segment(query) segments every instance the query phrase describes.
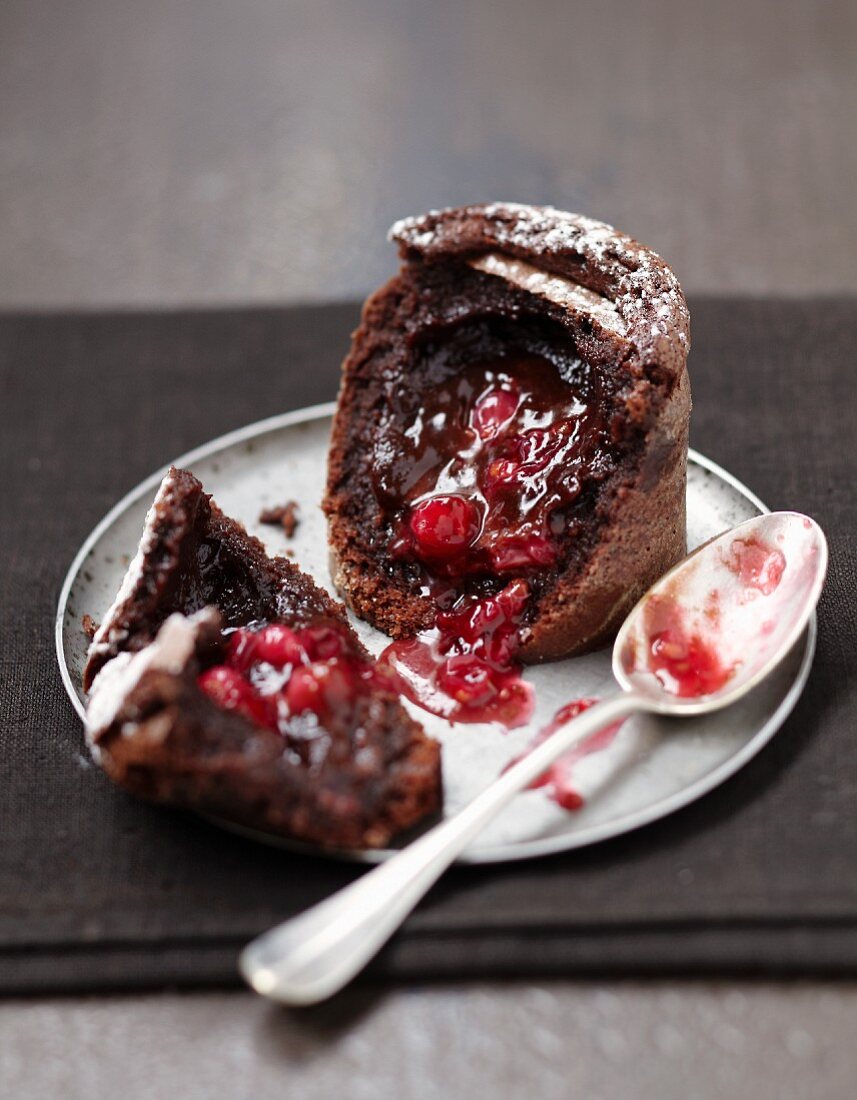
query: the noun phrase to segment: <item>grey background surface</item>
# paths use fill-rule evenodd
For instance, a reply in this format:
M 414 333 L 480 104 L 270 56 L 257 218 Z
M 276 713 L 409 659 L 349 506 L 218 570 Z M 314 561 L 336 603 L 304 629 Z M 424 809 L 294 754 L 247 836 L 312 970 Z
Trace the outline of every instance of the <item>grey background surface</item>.
M 0 9 L 0 208 L 2 215 L 0 306 L 248 302 L 321 299 L 362 294 L 394 270 L 394 258 L 384 235 L 393 218 L 431 207 L 495 199 L 548 202 L 613 222 L 666 256 L 688 290 L 763 293 L 857 290 L 857 220 L 854 201 L 857 4 L 832 0 L 683 0 L 572 2 L 566 0 L 126 0 L 5 0 Z
M 366 292 L 395 267 L 384 233 L 393 218 L 432 206 L 500 198 L 552 203 L 613 221 L 665 255 L 690 291 L 804 294 L 857 291 L 857 134 L 857 4 L 760 0 L 612 2 L 348 0 L 3 0 L 0 26 L 0 308 L 82 308 L 324 300 Z M 490 1089 L 493 1096 L 844 1097 L 853 1094 L 857 989 L 852 984 L 723 982 L 482 984 L 387 991 L 356 990 L 310 1014 L 281 1013 L 242 993 L 9 1001 L 0 1006 L 0 1094 L 12 1096 L 281 1096 L 457 1096 Z

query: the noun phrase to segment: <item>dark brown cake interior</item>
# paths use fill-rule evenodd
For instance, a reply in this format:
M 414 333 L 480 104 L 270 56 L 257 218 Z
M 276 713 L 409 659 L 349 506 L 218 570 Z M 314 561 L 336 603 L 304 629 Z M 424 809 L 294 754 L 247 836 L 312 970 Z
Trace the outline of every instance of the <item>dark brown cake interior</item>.
M 93 639 L 84 672 L 84 686 L 88 691 L 101 667 L 120 651 L 138 651 L 151 641 L 166 618 L 174 612 L 191 614 L 207 606 L 217 606 L 228 627 L 273 620 L 287 614 L 291 623 L 306 622 L 323 615 L 345 622 L 343 609 L 292 562 L 284 558 L 269 558 L 261 542 L 247 533 L 243 526 L 224 514 L 191 472 L 171 468 L 149 513 L 144 539 L 145 565 L 134 580 L 133 565 L 129 571 L 133 582 L 122 591 Z

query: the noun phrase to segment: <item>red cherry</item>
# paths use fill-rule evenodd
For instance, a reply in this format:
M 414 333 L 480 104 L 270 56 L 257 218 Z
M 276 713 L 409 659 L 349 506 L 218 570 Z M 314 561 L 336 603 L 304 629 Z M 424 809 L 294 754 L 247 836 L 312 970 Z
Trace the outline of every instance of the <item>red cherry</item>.
M 303 666 L 295 670 L 285 690 L 285 696 L 290 711 L 296 714 L 308 711 L 319 713 L 323 705 L 321 681 L 311 666 Z
M 294 714 L 310 711 L 317 714 L 333 711 L 347 704 L 354 698 L 355 686 L 346 668 L 333 661 L 327 663 L 318 662 L 296 669 L 285 690 L 285 698 L 290 710 Z
M 255 655 L 257 660 L 266 662 L 276 667 L 281 668 L 289 664 L 299 664 L 306 656 L 306 652 L 298 635 L 291 629 L 281 624 L 269 624 L 257 632 L 256 639 Z
M 343 656 L 349 647 L 345 637 L 339 629 L 332 625 L 318 625 L 306 628 L 300 632 L 299 639 L 310 661 L 327 660 Z
M 493 671 L 490 666 L 472 654 L 457 654 L 447 659 L 437 673 L 438 682 L 443 691 L 461 704 L 471 707 L 481 707 L 487 705 L 497 694 L 498 689 L 494 682 Z
M 257 693 L 252 686 L 236 669 L 221 664 L 208 669 L 199 676 L 197 681 L 200 688 L 222 709 L 239 712 L 257 724 L 276 729 L 276 713 L 271 701 L 264 698 Z
M 418 551 L 426 558 L 438 560 L 449 560 L 458 557 L 477 539 L 480 530 L 479 513 L 473 502 L 461 496 L 452 495 L 433 497 L 419 503 L 411 511 L 409 525 L 417 544 Z
M 240 627 L 229 636 L 226 663 L 229 667 L 243 671 L 249 669 L 255 659 L 255 632 Z
M 491 561 L 494 568 L 498 573 L 514 571 L 518 569 L 553 565 L 556 559 L 556 549 L 550 541 L 541 535 L 534 534 L 519 538 L 511 538 L 503 540 L 491 550 Z
M 235 705 L 243 700 L 247 691 L 250 687 L 237 670 L 224 666 L 214 666 L 202 672 L 198 678 L 198 683 L 202 690 L 224 708 L 233 709 Z
M 241 628 L 232 633 L 227 660 L 229 666 L 245 672 L 256 663 L 266 663 L 278 668 L 301 663 L 306 655 L 296 633 L 282 624 L 269 624 L 256 631 Z
M 448 612 L 438 614 L 436 622 L 441 634 L 441 650 L 446 653 L 453 646 L 471 649 L 481 641 L 485 635 L 495 630 L 505 622 L 505 613 L 495 598 L 487 598 L 478 602 L 473 608 L 458 612 Z
M 517 626 L 529 600 L 529 587 L 525 581 L 517 580 L 511 582 L 495 596 L 479 600 L 473 607 L 457 612 L 442 612 L 438 614 L 436 622 L 443 638 L 442 647 L 445 651 L 460 640 L 470 646 L 475 646 L 489 635 L 493 635 L 502 630 L 507 630 L 510 637 L 510 649 L 514 649 L 513 639 L 517 632 L 511 628 Z
M 496 434 L 503 425 L 510 420 L 518 408 L 519 398 L 518 392 L 508 389 L 495 388 L 488 391 L 479 398 L 472 411 L 471 418 L 471 425 L 483 439 L 489 438 Z

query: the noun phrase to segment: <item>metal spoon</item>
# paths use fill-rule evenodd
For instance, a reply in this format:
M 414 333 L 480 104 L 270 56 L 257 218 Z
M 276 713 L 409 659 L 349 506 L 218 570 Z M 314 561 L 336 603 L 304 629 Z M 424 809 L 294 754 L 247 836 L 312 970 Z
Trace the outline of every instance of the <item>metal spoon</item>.
M 781 512 L 753 518 L 701 547 L 659 580 L 629 614 L 614 643 L 612 666 L 621 692 L 595 705 L 544 740 L 488 786 L 459 813 L 437 825 L 400 852 L 326 900 L 253 940 L 239 957 L 240 972 L 258 993 L 285 1004 L 304 1005 L 324 1000 L 344 987 L 371 959 L 460 852 L 522 790 L 542 774 L 558 758 L 596 732 L 639 711 L 679 717 L 705 714 L 737 701 L 767 676 L 797 641 L 818 601 L 827 568 L 827 542 L 817 523 L 799 513 Z

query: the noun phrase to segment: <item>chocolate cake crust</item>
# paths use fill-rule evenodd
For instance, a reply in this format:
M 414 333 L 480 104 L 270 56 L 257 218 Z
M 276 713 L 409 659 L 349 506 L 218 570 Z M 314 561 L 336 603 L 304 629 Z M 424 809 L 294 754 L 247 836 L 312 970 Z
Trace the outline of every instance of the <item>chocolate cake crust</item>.
M 605 446 L 612 466 L 607 474 L 590 480 L 576 507 L 580 518 L 574 539 L 564 540 L 558 566 L 530 579 L 534 590 L 530 621 L 522 633 L 521 657 L 532 662 L 584 652 L 606 642 L 643 590 L 685 553 L 685 487 L 690 391 L 686 368 L 689 334 L 688 312 L 675 274 L 654 253 L 603 223 L 547 208 L 497 203 L 436 212 L 397 223 L 391 231 L 404 261 L 399 274 L 368 299 L 346 360 L 330 449 L 325 510 L 328 516 L 333 576 L 338 589 L 357 614 L 397 639 L 431 626 L 436 610 L 411 569 L 389 557 L 390 519 L 373 489 L 373 446 L 401 393 L 432 385 L 432 363 L 444 358 L 443 372 L 489 354 L 533 352 L 566 362 L 574 353 L 603 389 L 609 432 Z

